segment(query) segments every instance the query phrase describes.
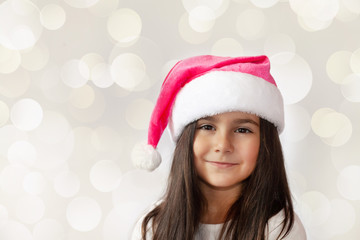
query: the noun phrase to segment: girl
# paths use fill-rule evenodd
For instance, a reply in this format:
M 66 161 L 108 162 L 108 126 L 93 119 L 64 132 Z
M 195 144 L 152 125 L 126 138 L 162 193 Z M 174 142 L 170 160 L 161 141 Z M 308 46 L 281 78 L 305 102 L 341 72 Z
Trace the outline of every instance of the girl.
M 166 77 L 150 121 L 148 136 L 148 144 L 138 156 L 135 163 L 138 167 L 153 170 L 160 164 L 160 154 L 155 150 L 164 129 L 168 126 L 171 137 L 176 144 L 166 193 L 151 211 L 138 222 L 133 235 L 133 239 L 164 240 L 218 239 L 265 240 L 283 239 L 300 240 L 306 239 L 305 232 L 300 220 L 294 212 L 290 192 L 287 181 L 279 135 L 284 127 L 283 99 L 270 72 L 270 64 L 267 56 L 241 57 L 234 58 L 211 56 L 197 56 L 178 62 Z

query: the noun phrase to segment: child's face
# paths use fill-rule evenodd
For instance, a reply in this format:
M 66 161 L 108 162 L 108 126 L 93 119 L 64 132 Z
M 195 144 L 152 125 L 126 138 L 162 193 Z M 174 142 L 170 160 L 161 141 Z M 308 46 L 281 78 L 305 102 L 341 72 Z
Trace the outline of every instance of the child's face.
M 255 168 L 260 145 L 260 119 L 256 115 L 240 112 L 228 112 L 205 118 L 198 120 L 194 140 L 193 150 L 194 152 L 194 162 L 196 170 L 200 178 L 206 185 L 216 189 L 241 189 L 241 185 L 242 181 L 249 177 Z

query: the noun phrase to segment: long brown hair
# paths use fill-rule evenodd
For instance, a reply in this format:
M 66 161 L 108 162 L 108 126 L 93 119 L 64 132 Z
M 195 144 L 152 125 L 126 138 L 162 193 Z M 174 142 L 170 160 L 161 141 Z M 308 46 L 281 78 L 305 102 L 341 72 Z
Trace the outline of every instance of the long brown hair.
M 284 219 L 282 229 L 278 240 L 288 234 L 294 222 L 294 215 L 291 197 L 286 175 L 281 145 L 276 127 L 266 120 L 260 118 L 260 148 L 256 168 L 249 178 L 244 181 L 241 196 L 233 204 L 229 210 L 220 235 L 220 239 L 233 240 L 237 239 L 248 240 L 264 240 L 267 221 L 273 216 L 283 209 L 284 213 Z M 206 202 L 199 188 L 198 179 L 193 162 L 193 141 L 196 128 L 196 121 L 186 126 L 176 145 L 166 193 L 162 202 L 145 216 L 142 225 L 142 238 L 146 240 L 146 230 L 150 229 L 153 240 L 162 240 L 166 239 L 179 240 L 193 240 L 200 223 L 200 218 L 206 209 Z

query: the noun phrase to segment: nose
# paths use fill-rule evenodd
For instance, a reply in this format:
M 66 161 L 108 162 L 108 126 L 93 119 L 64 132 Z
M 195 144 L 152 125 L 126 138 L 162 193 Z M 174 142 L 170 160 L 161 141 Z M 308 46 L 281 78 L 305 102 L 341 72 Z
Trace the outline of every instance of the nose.
M 214 148 L 215 152 L 224 153 L 229 153 L 233 152 L 234 148 L 231 138 L 231 136 L 227 133 L 218 133 L 215 139 Z

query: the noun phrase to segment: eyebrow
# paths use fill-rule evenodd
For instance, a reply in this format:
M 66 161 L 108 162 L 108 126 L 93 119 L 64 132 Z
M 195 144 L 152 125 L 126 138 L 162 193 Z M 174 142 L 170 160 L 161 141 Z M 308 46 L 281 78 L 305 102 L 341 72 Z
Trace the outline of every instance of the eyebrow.
M 249 118 L 238 118 L 233 121 L 233 123 L 238 124 L 240 124 L 249 123 L 259 127 L 261 125 L 255 121 Z M 208 116 L 210 117 L 205 117 L 198 120 L 205 120 L 212 121 L 216 122 L 217 120 L 217 118 L 212 116 Z

